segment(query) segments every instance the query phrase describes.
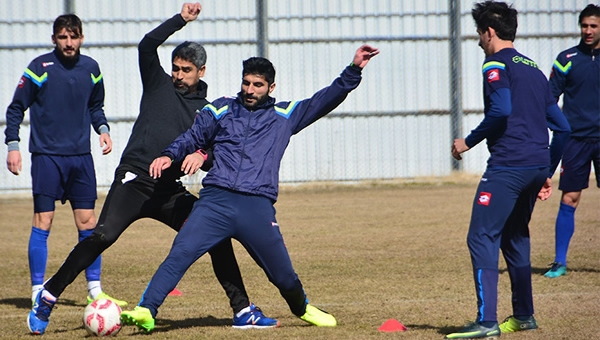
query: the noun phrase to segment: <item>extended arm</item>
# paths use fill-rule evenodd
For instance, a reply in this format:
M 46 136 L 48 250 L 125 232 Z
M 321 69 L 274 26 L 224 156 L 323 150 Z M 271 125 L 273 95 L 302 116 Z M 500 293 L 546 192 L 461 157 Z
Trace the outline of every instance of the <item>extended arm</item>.
M 200 3 L 184 3 L 180 13 L 167 20 L 150 32 L 145 35 L 138 45 L 139 63 L 140 70 L 143 86 L 147 87 L 156 82 L 160 81 L 161 77 L 164 77 L 164 71 L 161 66 L 157 50 L 162 43 L 174 33 L 184 27 L 187 23 L 196 19 L 201 10 Z
M 293 102 L 289 104 L 286 114 L 290 117 L 293 127 L 293 132 L 296 133 L 333 110 L 343 102 L 349 93 L 359 85 L 362 78 L 361 74 L 363 68 L 367 65 L 371 58 L 379 54 L 380 50 L 367 45 L 362 45 L 356 51 L 352 63 L 344 69 L 341 75 L 333 81 L 331 85 L 318 91 L 310 98 L 297 102 Z

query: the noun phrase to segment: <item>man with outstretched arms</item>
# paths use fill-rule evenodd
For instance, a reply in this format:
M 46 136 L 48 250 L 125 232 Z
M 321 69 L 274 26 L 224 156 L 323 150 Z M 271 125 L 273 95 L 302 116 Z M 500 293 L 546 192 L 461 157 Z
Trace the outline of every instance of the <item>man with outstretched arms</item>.
M 173 165 L 195 149 L 212 146 L 214 151 L 214 164 L 204 179 L 199 199 L 184 226 L 176 237 L 169 254 L 152 278 L 135 310 L 122 312 L 123 323 L 136 325 L 145 332 L 153 331 L 158 310 L 169 292 L 174 288 L 190 266 L 215 245 L 229 238 L 235 238 L 244 246 L 287 302 L 292 313 L 306 322 L 318 326 L 337 326 L 337 321 L 332 315 L 309 304 L 301 282 L 293 267 L 276 219 L 274 204 L 277 199 L 280 162 L 291 137 L 336 108 L 361 81 L 362 70 L 379 50 L 364 44 L 355 53 L 353 61 L 331 85 L 315 93 L 311 98 L 298 101 L 277 102 L 270 95 L 275 88 L 275 70 L 271 62 L 265 58 L 255 57 L 243 61 L 241 90 L 236 97 L 223 97 L 204 107 L 198 114 L 192 127 L 176 139 L 150 166 L 150 175 L 160 179 Z

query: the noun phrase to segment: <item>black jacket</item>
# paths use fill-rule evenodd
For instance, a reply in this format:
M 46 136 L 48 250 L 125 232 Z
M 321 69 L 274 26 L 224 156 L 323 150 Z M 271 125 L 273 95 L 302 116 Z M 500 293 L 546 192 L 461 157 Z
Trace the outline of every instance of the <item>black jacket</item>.
M 173 85 L 171 75 L 166 73 L 160 64 L 157 48 L 171 35 L 182 28 L 186 23 L 179 13 L 178 13 L 144 36 L 138 46 L 140 71 L 143 89 L 139 115 L 133 127 L 131 135 L 121 158 L 120 164 L 132 166 L 147 174 L 151 163 L 177 137 L 191 127 L 197 110 L 201 109 L 206 105 L 207 83 L 199 81 L 197 92 L 183 95 L 178 92 Z M 180 170 L 180 163 L 173 165 L 163 173 L 162 179 L 167 180 L 176 179 L 184 175 Z

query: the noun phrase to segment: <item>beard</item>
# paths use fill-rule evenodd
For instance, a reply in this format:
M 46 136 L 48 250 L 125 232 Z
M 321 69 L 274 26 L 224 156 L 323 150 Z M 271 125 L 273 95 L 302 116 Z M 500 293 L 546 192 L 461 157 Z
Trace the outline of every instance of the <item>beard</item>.
M 261 97 L 249 95 L 242 93 L 243 105 L 248 109 L 253 109 L 265 103 L 269 99 L 268 95 L 265 95 Z M 246 99 L 253 99 L 256 101 L 252 104 L 246 103 Z
M 190 88 L 188 85 L 181 81 L 175 81 L 173 84 L 176 91 L 183 95 L 184 95 L 190 92 Z

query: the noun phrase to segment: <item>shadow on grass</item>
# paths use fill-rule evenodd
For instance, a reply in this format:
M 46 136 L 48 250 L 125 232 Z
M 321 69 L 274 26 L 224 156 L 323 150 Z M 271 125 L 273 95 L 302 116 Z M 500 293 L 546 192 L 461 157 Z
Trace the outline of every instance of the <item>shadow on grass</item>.
M 232 322 L 232 318 L 217 318 L 211 315 L 203 317 L 197 318 L 189 318 L 181 320 L 157 319 L 155 328 L 153 333 L 157 333 L 170 331 L 180 329 L 185 329 L 197 327 L 214 327 L 231 326 Z
M 32 308 L 32 301 L 27 298 L 17 297 L 19 298 L 8 298 L 0 299 L 0 305 L 11 305 L 19 309 L 26 309 L 28 310 Z M 84 302 L 67 299 L 60 299 L 57 306 L 63 305 L 67 306 L 80 307 L 85 307 L 86 305 Z
M 600 269 L 596 268 L 588 268 L 572 267 L 568 267 L 568 274 L 569 272 L 578 273 L 576 272 L 585 273 L 600 273 Z M 550 268 L 550 266 L 546 267 L 532 267 L 532 275 L 544 275 Z M 506 268 L 504 268 L 499 270 L 499 274 L 503 274 L 508 272 Z

